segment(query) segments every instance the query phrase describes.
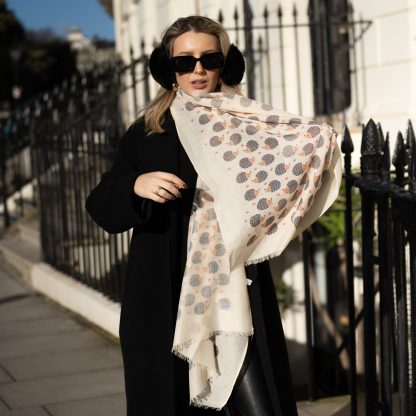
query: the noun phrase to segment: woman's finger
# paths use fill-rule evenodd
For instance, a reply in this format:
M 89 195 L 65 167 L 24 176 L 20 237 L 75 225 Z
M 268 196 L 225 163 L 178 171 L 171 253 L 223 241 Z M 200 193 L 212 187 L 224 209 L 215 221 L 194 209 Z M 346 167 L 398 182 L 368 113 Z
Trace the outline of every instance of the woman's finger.
M 170 182 L 169 182 L 165 180 L 160 185 L 163 189 L 164 190 L 172 195 L 177 198 L 181 198 L 182 196 L 180 192 L 176 186 Z
M 177 176 L 168 172 L 158 171 L 156 177 L 163 179 L 166 181 L 173 183 L 178 188 L 187 188 L 187 186 L 185 182 Z

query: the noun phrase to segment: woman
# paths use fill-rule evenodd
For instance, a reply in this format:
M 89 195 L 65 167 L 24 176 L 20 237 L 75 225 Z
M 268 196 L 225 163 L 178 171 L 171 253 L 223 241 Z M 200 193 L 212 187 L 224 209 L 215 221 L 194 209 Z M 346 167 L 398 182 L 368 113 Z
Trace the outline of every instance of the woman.
M 210 233 L 200 233 L 200 227 L 208 227 L 211 213 L 221 213 L 221 208 L 198 173 L 212 177 L 224 162 L 224 172 L 230 168 L 224 158 L 218 158 L 202 148 L 192 148 L 204 135 L 204 125 L 222 116 L 233 117 L 232 128 L 243 121 L 250 127 L 260 129 L 277 127 L 271 122 L 264 124 L 257 115 L 246 121 L 244 113 L 223 109 L 222 104 L 249 106 L 251 100 L 239 101 L 239 85 L 244 72 L 244 61 L 236 46 L 230 46 L 228 35 L 219 24 L 205 17 L 192 16 L 176 20 L 163 35 L 161 44 L 152 54 L 149 66 L 153 76 L 161 85 L 158 95 L 145 110 L 144 116 L 131 126 L 120 140 L 112 169 L 105 173 L 86 201 L 86 208 L 96 223 L 110 233 L 123 232 L 133 227 L 120 322 L 120 338 L 124 364 L 128 416 L 148 415 L 175 416 L 208 415 L 288 416 L 297 414 L 285 341 L 273 284 L 267 261 L 261 261 L 279 253 L 249 258 L 243 255 L 245 267 L 234 267 L 234 263 L 218 260 L 225 253 L 226 225 L 216 222 Z M 233 283 L 238 293 L 239 312 L 224 326 L 230 306 L 229 300 L 222 295 Z M 215 135 L 210 138 L 212 149 L 234 136 Z M 195 251 L 195 245 L 200 242 L 208 248 L 214 238 L 218 239 L 209 252 Z M 291 118 L 284 128 L 296 129 L 301 121 Z M 209 328 L 209 337 L 201 335 L 201 322 Z M 190 289 L 199 294 L 203 302 L 197 302 Z M 274 224 L 266 230 L 273 234 L 279 225 Z M 226 123 L 220 121 L 213 127 L 221 130 Z M 200 285 L 199 279 L 211 279 L 209 284 Z M 284 233 L 282 240 L 293 238 L 294 234 Z M 243 330 L 233 331 L 241 319 Z M 204 363 L 204 359 L 215 364 L 214 370 Z M 261 235 L 256 242 L 258 249 L 264 239 Z M 234 329 L 227 332 L 224 328 L 228 325 Z M 292 200 L 299 195 L 294 189 Z M 222 266 L 223 274 L 215 273 Z M 289 212 L 286 207 L 280 217 Z M 216 182 L 221 190 L 221 179 Z M 209 309 L 215 303 L 217 310 Z

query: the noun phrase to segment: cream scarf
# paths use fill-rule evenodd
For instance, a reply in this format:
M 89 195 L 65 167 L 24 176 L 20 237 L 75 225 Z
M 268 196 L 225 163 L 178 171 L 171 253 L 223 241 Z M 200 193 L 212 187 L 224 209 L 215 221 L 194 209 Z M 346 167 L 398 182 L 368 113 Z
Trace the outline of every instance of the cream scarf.
M 189 362 L 190 404 L 218 409 L 223 407 L 230 396 L 244 359 L 248 344 L 248 337 L 253 334 L 253 330 L 245 269 L 245 265 L 264 261 L 279 255 L 291 240 L 321 216 L 337 197 L 341 180 L 341 161 L 335 130 L 328 125 L 274 109 L 268 105 L 232 93 L 217 93 L 189 95 L 179 89 L 171 108 L 180 140 L 198 175 L 188 234 L 187 260 L 182 285 L 172 352 Z

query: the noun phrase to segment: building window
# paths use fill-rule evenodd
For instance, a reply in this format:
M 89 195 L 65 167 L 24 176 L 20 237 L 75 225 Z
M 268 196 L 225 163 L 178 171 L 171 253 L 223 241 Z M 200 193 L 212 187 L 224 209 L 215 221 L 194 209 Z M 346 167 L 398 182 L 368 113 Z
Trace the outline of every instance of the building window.
M 349 52 L 348 0 L 310 0 L 308 10 L 310 26 L 313 72 L 315 115 L 330 115 L 347 109 L 351 103 L 351 76 Z

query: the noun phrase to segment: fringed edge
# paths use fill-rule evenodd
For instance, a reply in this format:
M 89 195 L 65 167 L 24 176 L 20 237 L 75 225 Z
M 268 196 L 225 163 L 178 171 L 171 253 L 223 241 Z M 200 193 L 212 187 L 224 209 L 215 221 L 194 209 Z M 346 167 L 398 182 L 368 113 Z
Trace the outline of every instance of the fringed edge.
M 171 352 L 176 355 L 180 358 L 191 364 L 195 365 L 203 369 L 208 370 L 208 367 L 204 365 L 198 363 L 194 363 L 191 359 L 182 353 L 183 350 L 187 348 L 192 344 L 196 342 L 200 342 L 209 340 L 213 336 L 223 335 L 227 335 L 234 336 L 234 335 L 241 336 L 246 336 L 248 337 L 254 335 L 254 328 L 252 328 L 251 331 L 246 332 L 232 331 L 218 331 L 218 330 L 210 332 L 208 336 L 199 340 L 193 340 L 191 339 L 175 346 L 172 348 Z
M 250 260 L 245 261 L 245 265 L 248 266 L 248 265 L 260 263 L 271 259 L 277 257 L 281 254 L 281 251 L 277 252 L 275 252 L 259 258 L 257 258 Z

